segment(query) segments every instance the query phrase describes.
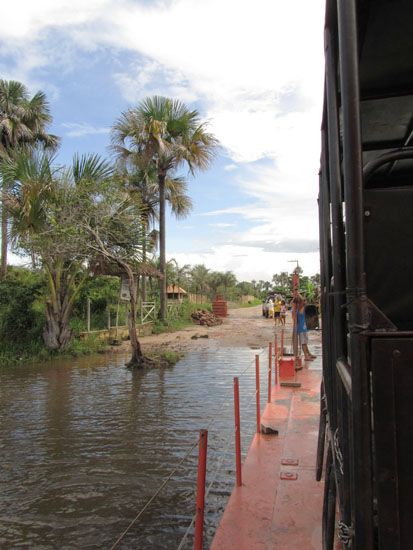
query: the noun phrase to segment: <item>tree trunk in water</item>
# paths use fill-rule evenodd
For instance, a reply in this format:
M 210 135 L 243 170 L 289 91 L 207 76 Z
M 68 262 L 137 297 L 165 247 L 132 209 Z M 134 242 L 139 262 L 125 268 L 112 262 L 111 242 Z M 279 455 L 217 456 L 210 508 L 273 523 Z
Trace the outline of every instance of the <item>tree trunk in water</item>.
M 65 310 L 62 312 L 61 307 L 55 308 L 49 301 L 46 305 L 46 323 L 43 332 L 43 339 L 46 347 L 52 350 L 63 350 L 69 343 L 71 339 L 72 333 L 69 326 L 69 311 Z
M 132 270 L 127 264 L 122 263 L 122 267 L 127 271 L 130 294 L 130 313 L 128 321 L 128 325 L 130 341 L 131 342 L 132 354 L 130 361 L 128 362 L 128 366 L 133 367 L 141 367 L 144 365 L 145 361 L 137 335 L 136 320 L 136 309 L 137 289 Z
M 4 278 L 7 273 L 7 258 L 8 236 L 8 220 L 7 211 L 5 207 L 5 203 L 6 193 L 5 185 L 3 182 L 2 191 L 2 197 L 1 220 L 1 257 L 0 278 Z
M 160 290 L 160 311 L 159 316 L 161 321 L 166 322 L 166 276 L 165 278 L 166 268 L 165 243 L 165 175 L 159 174 L 158 178 L 159 188 L 159 239 L 160 261 L 160 271 L 162 275 L 159 282 Z

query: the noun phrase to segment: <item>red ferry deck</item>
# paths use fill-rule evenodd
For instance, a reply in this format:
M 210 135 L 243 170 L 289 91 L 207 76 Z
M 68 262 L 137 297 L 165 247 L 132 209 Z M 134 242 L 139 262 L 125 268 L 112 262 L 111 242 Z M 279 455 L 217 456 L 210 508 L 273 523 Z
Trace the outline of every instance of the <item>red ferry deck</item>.
M 304 550 L 321 548 L 323 482 L 316 482 L 315 471 L 320 405 L 321 356 L 314 361 L 305 363 L 304 369 L 297 373 L 297 380 L 302 385 L 298 388 L 278 386 L 272 388 L 271 402 L 267 403 L 261 418 L 261 425 L 278 430 L 278 435 L 255 434 L 242 469 L 242 486 L 234 488 L 212 543 L 211 550 L 299 549 Z

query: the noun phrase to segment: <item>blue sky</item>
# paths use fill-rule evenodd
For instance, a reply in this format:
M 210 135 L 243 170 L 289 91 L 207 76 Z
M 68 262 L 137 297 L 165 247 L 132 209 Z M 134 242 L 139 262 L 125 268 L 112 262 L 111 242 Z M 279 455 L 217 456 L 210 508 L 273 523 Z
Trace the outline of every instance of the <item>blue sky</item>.
M 221 143 L 219 155 L 209 170 L 189 179 L 189 191 L 195 206 L 190 216 L 179 222 L 170 217 L 167 222 L 167 257 L 176 259 L 180 265 L 203 263 L 210 269 L 234 272 L 239 280 L 269 280 L 274 273 L 294 268 L 290 260 L 298 260 L 307 275 L 318 271 L 317 191 L 320 150 L 320 132 L 323 79 L 323 36 L 324 0 L 88 0 L 16 0 L 3 6 L 0 24 L 0 78 L 21 80 L 34 92 L 40 89 L 47 94 L 54 119 L 51 131 L 63 137 L 58 161 L 68 162 L 75 152 L 97 152 L 108 156 L 109 129 L 120 113 L 149 95 L 157 94 L 177 98 L 197 109 Z

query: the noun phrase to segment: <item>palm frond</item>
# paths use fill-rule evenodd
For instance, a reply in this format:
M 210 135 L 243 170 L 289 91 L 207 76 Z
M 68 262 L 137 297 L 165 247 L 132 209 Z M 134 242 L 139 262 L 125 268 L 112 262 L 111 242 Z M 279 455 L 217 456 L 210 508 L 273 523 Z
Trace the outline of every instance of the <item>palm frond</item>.
M 76 185 L 93 181 L 94 183 L 98 180 L 102 181 L 110 177 L 113 173 L 113 168 L 107 161 L 103 159 L 97 154 L 85 154 L 80 156 L 76 154 L 73 159 L 71 169 L 74 182 Z

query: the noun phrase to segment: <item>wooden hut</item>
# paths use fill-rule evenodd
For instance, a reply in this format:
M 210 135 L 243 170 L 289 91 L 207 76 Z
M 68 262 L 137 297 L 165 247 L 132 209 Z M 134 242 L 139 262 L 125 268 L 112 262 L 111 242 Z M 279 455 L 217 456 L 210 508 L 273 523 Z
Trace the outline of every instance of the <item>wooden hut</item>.
M 177 285 L 173 284 L 174 285 L 168 285 L 166 291 L 168 300 L 175 300 L 182 301 L 183 299 L 187 294 L 187 292 L 183 289 Z

